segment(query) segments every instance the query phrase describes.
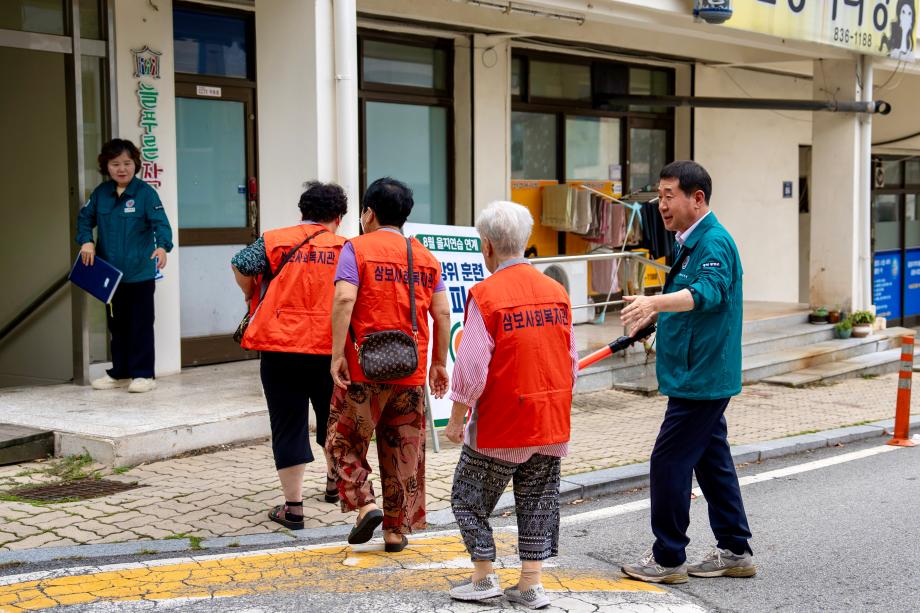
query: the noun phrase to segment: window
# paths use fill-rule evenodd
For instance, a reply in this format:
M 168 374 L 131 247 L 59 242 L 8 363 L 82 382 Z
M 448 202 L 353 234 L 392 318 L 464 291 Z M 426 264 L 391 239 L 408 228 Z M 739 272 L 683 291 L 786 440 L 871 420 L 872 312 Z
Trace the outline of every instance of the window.
M 608 180 L 616 176 L 621 172 L 620 161 L 620 119 L 599 117 L 567 117 L 565 125 L 566 134 L 565 138 L 566 180 Z
M 405 182 L 413 190 L 415 205 L 409 220 L 424 223 L 447 224 L 448 200 L 447 137 L 447 111 L 444 107 L 378 102 L 366 102 L 366 163 L 368 184 L 381 177 L 390 176 Z
M 60 0 L 3 0 L 0 4 L 0 28 L 5 29 L 60 35 L 65 35 L 65 22 L 64 3 Z
M 250 51 L 252 44 L 251 22 L 244 17 L 228 14 L 181 7 L 175 8 L 173 13 L 175 67 L 176 73 L 196 74 L 222 77 L 249 78 L 251 74 L 250 67 Z
M 533 60 L 529 65 L 530 95 L 539 98 L 586 101 L 591 101 L 591 72 L 590 65 L 584 64 L 574 64 Z
M 415 204 L 409 222 L 447 224 L 452 222 L 452 205 L 453 199 L 452 170 L 452 47 L 451 42 L 438 39 L 402 37 L 393 40 L 385 35 L 362 33 L 359 37 L 360 58 L 361 166 L 362 190 L 378 178 L 389 176 L 404 182 L 413 190 Z
M 512 112 L 511 137 L 512 179 L 554 179 L 557 175 L 557 122 L 556 115 L 548 113 Z
M 431 89 L 442 91 L 447 88 L 446 50 L 442 48 L 422 47 L 375 40 L 365 40 L 363 46 L 362 66 L 364 82 Z
M 511 166 L 513 179 L 568 181 L 572 180 L 623 181 L 624 192 L 646 190 L 656 184 L 659 171 L 671 158 L 673 149 L 673 114 L 670 109 L 645 107 L 613 108 L 608 101 L 610 96 L 628 93 L 639 95 L 673 95 L 673 72 L 666 69 L 635 66 L 609 61 L 567 57 L 520 49 L 512 58 L 511 75 L 512 112 L 511 125 Z

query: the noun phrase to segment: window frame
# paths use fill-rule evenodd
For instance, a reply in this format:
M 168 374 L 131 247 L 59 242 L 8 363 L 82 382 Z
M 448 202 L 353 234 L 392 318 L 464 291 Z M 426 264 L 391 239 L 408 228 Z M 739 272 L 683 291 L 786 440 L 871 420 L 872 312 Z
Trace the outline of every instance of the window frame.
M 455 223 L 456 195 L 456 166 L 454 96 L 454 45 L 452 40 L 426 36 L 412 36 L 401 34 L 393 34 L 358 28 L 358 58 L 359 180 L 361 194 L 367 189 L 367 126 L 366 107 L 368 102 L 399 104 L 446 108 L 446 160 L 447 170 L 446 181 L 447 203 L 446 218 L 448 226 Z M 445 89 L 440 89 L 367 82 L 364 77 L 364 43 L 368 40 L 380 41 L 425 48 L 442 49 L 446 53 L 445 68 Z
M 183 80 L 187 82 L 197 82 L 205 85 L 224 86 L 230 87 L 237 86 L 256 87 L 256 42 L 255 17 L 254 12 L 213 5 L 203 4 L 180 0 L 174 0 L 172 11 L 183 10 L 197 13 L 231 17 L 244 20 L 246 27 L 247 48 L 246 77 L 236 77 L 190 72 L 181 72 L 177 69 L 175 73 L 177 80 Z M 173 40 L 176 34 L 173 30 Z
M 621 119 L 621 133 L 620 154 L 624 195 L 632 192 L 629 184 L 630 146 L 630 129 L 635 128 L 665 129 L 668 134 L 667 141 L 668 145 L 667 158 L 672 160 L 674 155 L 675 115 L 673 108 L 663 112 L 636 111 L 626 108 L 609 109 L 600 108 L 593 93 L 594 75 L 599 66 L 614 65 L 625 67 L 627 74 L 630 68 L 637 68 L 667 72 L 669 92 L 674 93 L 676 84 L 676 69 L 637 63 L 623 62 L 583 56 L 575 56 L 530 49 L 514 48 L 512 52 L 512 60 L 521 59 L 520 79 L 521 83 L 521 94 L 511 96 L 511 112 L 530 112 L 557 115 L 556 137 L 557 141 L 556 177 L 551 177 L 561 183 L 566 182 L 566 139 L 565 124 L 567 116 L 589 116 Z M 545 61 L 590 66 L 592 78 L 592 95 L 589 101 L 535 97 L 530 95 L 530 60 Z M 625 90 L 629 91 L 628 75 Z

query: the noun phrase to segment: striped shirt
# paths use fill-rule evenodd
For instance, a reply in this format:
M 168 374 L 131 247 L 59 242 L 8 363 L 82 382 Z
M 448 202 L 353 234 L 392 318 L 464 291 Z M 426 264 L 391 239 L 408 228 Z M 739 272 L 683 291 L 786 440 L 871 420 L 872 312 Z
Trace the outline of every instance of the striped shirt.
M 470 298 L 467 307 L 463 333 L 457 353 L 452 378 L 450 399 L 473 408 L 466 426 L 463 443 L 479 453 L 503 461 L 518 464 L 526 462 L 534 454 L 561 457 L 565 457 L 568 452 L 568 442 L 539 446 L 512 448 L 477 448 L 475 444 L 478 419 L 477 402 L 485 389 L 488 373 L 488 369 L 495 347 L 495 342 L 487 329 L 481 313 L 474 299 Z M 573 383 L 576 379 L 578 370 L 578 357 L 573 326 L 570 330 Z M 529 262 L 523 258 L 506 261 L 495 272 L 512 265 Z

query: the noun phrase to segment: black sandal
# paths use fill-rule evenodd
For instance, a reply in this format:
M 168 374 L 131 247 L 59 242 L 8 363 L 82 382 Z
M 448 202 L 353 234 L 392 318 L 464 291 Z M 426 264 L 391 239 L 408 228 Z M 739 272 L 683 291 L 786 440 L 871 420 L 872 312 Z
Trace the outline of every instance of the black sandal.
M 297 503 L 291 502 L 285 502 L 285 504 L 275 506 L 268 514 L 269 519 L 291 530 L 299 530 L 304 529 L 304 522 L 303 515 L 298 515 L 288 512 L 289 507 L 303 507 L 302 501 Z
M 401 535 L 402 539 L 400 543 L 385 543 L 385 552 L 390 553 L 396 553 L 401 551 L 405 549 L 408 545 L 408 540 L 405 535 Z
M 326 484 L 326 488 L 324 494 L 324 498 L 325 502 L 330 503 L 337 503 L 340 499 L 338 490 L 336 484 L 336 480 L 330 480 L 327 476 Z M 334 487 L 330 490 L 330 483 Z
M 384 514 L 379 508 L 366 513 L 364 517 L 359 520 L 349 534 L 348 539 L 348 544 L 360 544 L 365 543 L 372 538 L 374 530 L 382 523 Z

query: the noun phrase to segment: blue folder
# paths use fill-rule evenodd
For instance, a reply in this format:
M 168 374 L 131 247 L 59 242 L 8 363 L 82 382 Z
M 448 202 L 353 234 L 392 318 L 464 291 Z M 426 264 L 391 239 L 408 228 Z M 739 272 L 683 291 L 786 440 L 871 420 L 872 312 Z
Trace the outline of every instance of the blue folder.
M 104 303 L 110 302 L 123 276 L 123 273 L 97 255 L 92 266 L 85 266 L 79 253 L 69 276 L 70 281 Z

